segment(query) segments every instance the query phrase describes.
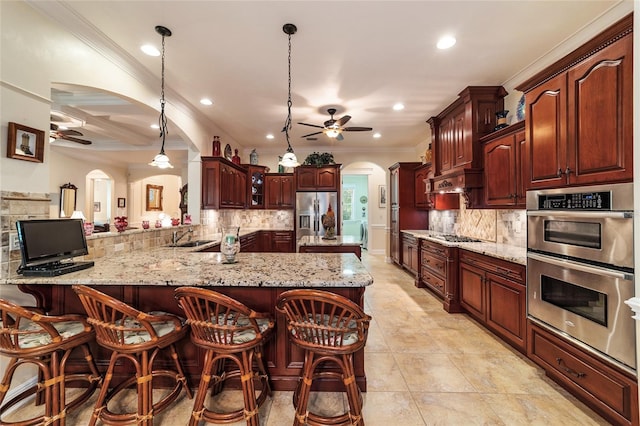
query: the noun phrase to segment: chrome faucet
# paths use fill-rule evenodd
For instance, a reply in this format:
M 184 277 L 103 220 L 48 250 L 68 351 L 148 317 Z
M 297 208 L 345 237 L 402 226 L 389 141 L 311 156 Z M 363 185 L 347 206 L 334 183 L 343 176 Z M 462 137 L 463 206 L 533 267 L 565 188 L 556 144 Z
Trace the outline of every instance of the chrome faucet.
M 178 237 L 178 231 L 173 231 L 172 238 L 172 244 L 175 245 L 185 236 L 188 234 L 192 234 L 193 232 L 193 228 L 189 228 L 189 229 L 180 235 Z M 189 236 L 189 241 L 191 238 L 191 236 Z

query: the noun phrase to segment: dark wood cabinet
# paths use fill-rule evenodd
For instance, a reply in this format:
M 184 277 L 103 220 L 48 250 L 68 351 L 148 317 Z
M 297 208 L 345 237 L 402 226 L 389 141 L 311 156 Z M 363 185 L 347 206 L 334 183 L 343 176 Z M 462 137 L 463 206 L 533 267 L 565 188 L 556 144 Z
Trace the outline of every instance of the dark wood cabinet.
M 266 179 L 265 179 L 267 167 L 255 165 L 247 165 L 247 183 L 248 185 L 247 200 L 249 200 L 247 207 L 253 209 L 264 209 L 266 204 Z
M 266 200 L 265 209 L 291 209 L 295 208 L 295 192 L 294 177 L 292 173 L 284 174 L 266 174 L 266 185 L 265 189 L 266 193 Z
M 420 266 L 419 261 L 419 243 L 418 239 L 411 235 L 406 233 L 401 233 L 403 255 L 402 256 L 402 266 L 408 271 L 415 277 L 417 278 L 418 274 L 418 270 Z
M 421 229 L 428 229 L 428 212 L 416 208 L 414 199 L 415 195 L 415 169 L 422 164 L 418 162 L 404 162 L 402 163 L 397 163 L 389 167 L 390 173 L 390 185 L 388 193 L 388 198 L 390 210 L 390 255 L 395 264 L 400 266 L 403 264 L 402 255 L 402 247 L 400 230 Z
M 439 296 L 443 298 L 443 306 L 444 310 L 450 313 L 462 312 L 459 301 L 458 291 L 458 247 L 453 247 L 445 246 L 429 240 L 421 239 L 419 246 L 419 257 L 420 261 L 416 283 L 420 287 L 427 287 Z
M 416 168 L 414 173 L 415 185 L 415 196 L 414 194 L 415 207 L 421 209 L 428 209 L 432 207 L 431 194 L 431 179 L 433 176 L 433 168 L 431 163 L 427 163 Z
M 284 253 L 288 253 L 295 252 L 295 240 L 293 231 L 261 231 L 264 232 L 268 232 L 269 234 L 270 243 L 271 243 L 268 251 L 273 252 Z
M 202 157 L 202 186 L 201 201 L 203 209 L 238 208 L 245 208 L 247 196 L 247 171 L 242 167 L 232 163 L 227 160 L 220 157 Z
M 633 151 L 633 70 L 632 15 L 630 15 L 516 88 L 525 92 L 526 104 L 526 133 L 527 145 L 526 156 L 528 187 L 532 189 L 633 181 L 632 161 Z
M 296 185 L 296 191 L 339 191 L 341 186 L 340 171 L 341 164 L 335 164 L 318 167 L 314 166 L 300 166 L 295 169 Z
M 503 98 L 507 93 L 502 86 L 469 86 L 460 93 L 458 98 L 438 115 L 427 120 L 431 128 L 435 170 L 431 189 L 434 193 L 447 192 L 452 193 L 459 192 L 464 196 L 466 207 L 471 208 L 482 207 L 483 203 L 482 185 L 483 181 L 482 171 L 483 167 L 482 148 L 478 139 L 494 131 L 496 124 L 496 112 L 504 108 Z
M 569 391 L 588 406 L 613 424 L 618 425 L 637 425 L 639 416 L 638 409 L 638 386 L 636 377 L 592 355 L 566 339 L 529 320 L 527 354 L 530 359 L 544 369 L 547 375 Z
M 464 250 L 460 250 L 459 257 L 459 294 L 461 307 L 473 317 L 520 351 L 526 352 L 526 305 L 525 266 Z
M 524 208 L 526 203 L 526 195 L 523 158 L 526 144 L 524 128 L 526 124 L 522 121 L 513 125 L 498 131 L 491 135 L 481 139 L 483 145 L 484 167 L 484 202 L 487 207 L 496 208 L 500 207 L 509 208 Z

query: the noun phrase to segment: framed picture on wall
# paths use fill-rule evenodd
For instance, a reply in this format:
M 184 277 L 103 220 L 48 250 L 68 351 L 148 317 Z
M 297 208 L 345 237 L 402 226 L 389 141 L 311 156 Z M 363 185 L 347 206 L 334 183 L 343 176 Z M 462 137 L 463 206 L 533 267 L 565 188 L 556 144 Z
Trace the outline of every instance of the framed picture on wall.
M 94 202 L 94 212 L 100 212 L 101 210 L 101 203 L 99 202 Z
M 117 207 L 120 208 L 125 208 L 126 206 L 126 199 L 124 198 L 117 198 Z
M 8 133 L 7 156 L 9 158 L 41 163 L 43 162 L 44 154 L 44 131 L 25 126 L 18 123 L 8 122 Z
M 378 195 L 379 207 L 382 208 L 386 208 L 387 202 L 386 186 L 384 185 L 379 185 L 378 188 Z

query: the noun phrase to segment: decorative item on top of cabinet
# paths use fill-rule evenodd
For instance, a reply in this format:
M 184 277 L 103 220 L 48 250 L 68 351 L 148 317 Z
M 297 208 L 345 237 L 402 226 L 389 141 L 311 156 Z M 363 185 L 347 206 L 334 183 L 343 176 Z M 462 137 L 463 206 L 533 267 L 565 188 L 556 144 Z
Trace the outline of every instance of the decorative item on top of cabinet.
M 201 157 L 202 171 L 202 192 L 201 197 L 202 209 L 216 209 L 225 208 L 242 209 L 246 207 L 247 191 L 247 170 L 221 157 Z
M 402 266 L 402 244 L 400 232 L 402 229 L 409 230 L 425 229 L 428 228 L 428 211 L 417 209 L 415 205 L 415 169 L 422 164 L 419 162 L 404 162 L 397 163 L 389 167 L 390 173 L 390 183 L 388 192 L 388 196 L 390 211 L 390 254 L 393 262 L 399 266 Z
M 522 121 L 495 132 L 480 139 L 483 145 L 484 165 L 484 203 L 486 207 L 495 208 L 501 207 L 508 208 L 525 208 L 526 200 L 526 165 L 524 158 L 526 151 L 526 144 L 524 128 L 526 124 Z
M 282 173 L 272 174 L 270 173 L 265 175 L 265 188 L 266 200 L 265 209 L 295 209 L 295 194 L 294 175 L 291 173 Z
M 309 166 L 303 165 L 295 168 L 296 186 L 296 191 L 339 191 L 341 182 L 340 173 L 341 164 L 331 164 L 333 165 L 315 166 Z
M 437 193 L 452 192 L 461 193 L 464 197 L 466 206 L 470 208 L 481 207 L 483 199 L 482 194 L 482 151 L 479 138 L 493 132 L 496 126 L 496 112 L 504 110 L 504 97 L 507 93 L 502 86 L 469 86 L 462 91 L 457 99 L 438 115 L 427 120 L 431 128 L 435 170 L 432 190 Z
M 526 139 L 527 189 L 553 188 L 576 185 L 586 185 L 633 181 L 633 15 L 630 14 L 563 58 L 515 88 L 526 93 Z

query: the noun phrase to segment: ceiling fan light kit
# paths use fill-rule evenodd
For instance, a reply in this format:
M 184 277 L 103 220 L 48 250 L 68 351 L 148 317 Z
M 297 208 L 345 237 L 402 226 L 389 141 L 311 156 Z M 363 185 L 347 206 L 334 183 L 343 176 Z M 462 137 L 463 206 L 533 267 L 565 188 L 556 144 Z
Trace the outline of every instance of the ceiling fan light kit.
M 288 92 L 287 111 L 287 115 L 284 126 L 282 130 L 284 132 L 288 147 L 278 164 L 284 167 L 296 167 L 300 165 L 290 143 L 289 135 L 289 131 L 291 128 L 291 109 L 292 105 L 291 94 L 291 36 L 297 32 L 297 28 L 294 24 L 288 23 L 283 26 L 283 32 L 288 35 Z
M 160 102 L 161 110 L 159 120 L 160 136 L 162 140 L 161 150 L 160 151 L 149 165 L 157 167 L 161 169 L 173 168 L 168 157 L 165 153 L 164 148 L 167 131 L 167 122 L 164 109 L 165 107 L 165 98 L 164 94 L 165 82 L 165 37 L 169 37 L 173 34 L 168 28 L 159 25 L 155 27 L 155 31 L 162 36 L 162 42 L 161 61 L 162 65 L 161 72 L 161 98 Z

